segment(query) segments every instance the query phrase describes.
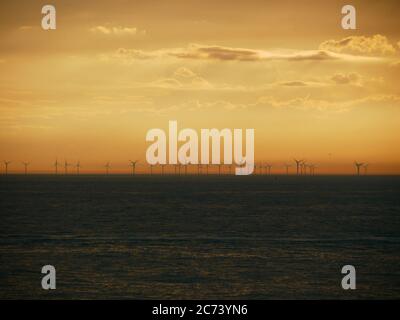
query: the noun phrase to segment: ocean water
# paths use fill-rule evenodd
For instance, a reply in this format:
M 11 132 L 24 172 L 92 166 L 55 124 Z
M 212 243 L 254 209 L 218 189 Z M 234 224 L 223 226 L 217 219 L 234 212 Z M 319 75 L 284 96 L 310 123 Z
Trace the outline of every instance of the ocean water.
M 106 176 L 2 175 L 0 181 L 0 298 L 11 299 L 122 299 L 357 299 L 400 298 L 400 177 L 388 176 L 320 176 L 306 177 L 284 176 Z M 41 290 L 41 267 L 48 264 L 54 265 L 57 271 L 57 290 Z M 357 275 L 357 289 L 344 291 L 341 287 L 341 267 L 347 264 L 355 265 Z

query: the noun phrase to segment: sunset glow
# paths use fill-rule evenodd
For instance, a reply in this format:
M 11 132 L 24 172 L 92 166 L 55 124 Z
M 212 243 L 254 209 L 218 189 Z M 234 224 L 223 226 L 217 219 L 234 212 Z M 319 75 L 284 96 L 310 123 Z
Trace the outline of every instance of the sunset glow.
M 290 162 L 294 168 L 293 158 L 307 159 L 318 165 L 318 174 L 354 174 L 354 161 L 369 162 L 371 174 L 400 174 L 400 36 L 399 3 L 352 1 L 357 9 L 357 30 L 343 30 L 340 25 L 342 1 L 249 1 L 238 3 L 231 1 L 174 1 L 114 1 L 107 4 L 94 1 L 52 1 L 57 8 L 57 29 L 46 31 L 41 28 L 41 2 L 32 1 L 1 2 L 0 85 L 0 160 L 12 161 L 9 170 L 14 173 L 24 173 L 22 162 L 29 161 L 31 173 L 52 172 L 54 160 L 82 163 L 82 173 L 104 173 L 104 164 L 109 161 L 114 173 L 130 173 L 129 158 L 145 163 L 146 132 L 152 128 L 168 129 L 168 121 L 177 120 L 181 128 L 255 128 L 255 161 L 272 163 L 274 173 L 285 173 L 284 163 Z M 146 172 L 146 167 L 139 167 L 138 172 Z

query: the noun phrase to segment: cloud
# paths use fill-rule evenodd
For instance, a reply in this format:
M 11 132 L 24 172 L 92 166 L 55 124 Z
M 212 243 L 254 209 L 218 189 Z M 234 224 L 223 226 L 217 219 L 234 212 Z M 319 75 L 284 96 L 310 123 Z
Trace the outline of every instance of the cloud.
M 153 87 L 169 89 L 181 89 L 188 90 L 208 89 L 212 89 L 213 87 L 208 81 L 191 70 L 185 67 L 180 67 L 174 72 L 172 77 L 160 79 L 143 85 L 145 87 Z
M 312 60 L 335 60 L 340 58 L 339 55 L 326 52 L 322 50 L 316 50 L 300 51 L 288 52 L 270 51 L 250 49 L 225 47 L 221 46 L 212 46 L 192 44 L 186 48 L 169 52 L 168 54 L 178 58 L 209 60 L 217 60 L 228 61 L 232 60 L 239 61 L 252 61 L 275 60 L 289 60 L 293 61 Z
M 110 35 L 123 36 L 128 35 L 132 36 L 134 35 L 141 34 L 141 35 L 145 34 L 145 31 L 139 31 L 137 28 L 133 27 L 112 26 L 105 26 L 100 25 L 93 27 L 89 30 L 95 34 Z
M 178 111 L 182 110 L 189 111 L 198 111 L 202 110 L 209 111 L 209 110 L 216 111 L 229 111 L 246 108 L 247 105 L 237 104 L 224 100 L 208 101 L 191 100 L 180 103 L 182 104 L 174 105 L 170 110 Z
M 174 73 L 175 76 L 185 78 L 192 78 L 196 76 L 196 74 L 191 70 L 185 67 L 179 67 Z
M 320 50 L 326 50 L 331 52 L 352 54 L 359 55 L 378 56 L 391 55 L 395 53 L 396 51 L 395 47 L 391 44 L 385 36 L 378 34 L 371 37 L 361 36 L 351 36 L 338 40 L 328 40 L 321 43 L 319 47 Z
M 306 82 L 302 81 L 286 81 L 288 82 L 284 82 L 280 83 L 280 85 L 285 86 L 292 87 L 296 87 L 307 86 L 308 84 Z
M 341 85 L 351 84 L 354 85 L 361 85 L 361 82 L 362 78 L 360 74 L 352 72 L 354 73 L 347 73 L 349 74 L 341 73 L 337 73 L 333 75 L 330 79 L 331 80 L 336 84 Z
M 103 59 L 107 60 L 112 59 L 116 59 L 124 63 L 131 63 L 136 60 L 145 59 L 165 58 L 169 57 L 181 59 L 211 60 L 218 61 L 235 61 L 246 62 L 269 61 L 338 61 L 361 62 L 375 62 L 380 60 L 379 58 L 371 57 L 358 56 L 341 53 L 332 52 L 324 50 L 278 50 L 272 51 L 214 46 L 192 44 L 185 48 L 159 49 L 161 50 L 146 51 L 134 49 L 120 48 L 115 52 L 108 55 L 103 55 Z
M 261 108 L 273 108 L 286 109 L 309 110 L 324 111 L 343 112 L 356 107 L 377 106 L 382 107 L 382 105 L 400 108 L 400 96 L 396 95 L 372 95 L 361 98 L 341 101 L 334 101 L 319 99 L 315 99 L 308 96 L 284 100 L 279 100 L 271 96 L 265 96 L 261 97 L 254 103 L 246 106 L 252 108 L 256 107 Z
M 104 61 L 118 61 L 124 63 L 129 64 L 137 60 L 152 59 L 157 57 L 157 53 L 155 52 L 146 52 L 142 50 L 119 48 L 114 52 L 110 54 L 104 54 L 100 56 L 100 59 Z
M 209 101 L 189 100 L 161 109 L 163 113 L 182 111 L 217 111 L 232 111 L 260 109 L 289 109 L 307 112 L 330 113 L 339 113 L 346 112 L 354 108 L 373 107 L 393 107 L 400 108 L 400 96 L 396 95 L 370 95 L 362 98 L 338 101 L 319 99 L 315 99 L 309 96 L 299 97 L 288 99 L 278 99 L 272 96 L 262 96 L 252 103 L 242 104 L 224 100 Z

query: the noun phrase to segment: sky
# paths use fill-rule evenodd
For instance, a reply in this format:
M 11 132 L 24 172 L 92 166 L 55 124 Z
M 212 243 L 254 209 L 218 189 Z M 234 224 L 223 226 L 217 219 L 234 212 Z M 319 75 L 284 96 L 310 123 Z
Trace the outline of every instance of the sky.
M 145 139 L 147 131 L 153 128 L 168 129 L 168 121 L 177 120 L 179 129 L 188 128 L 255 128 L 255 161 L 272 163 L 275 173 L 285 172 L 284 163 L 294 164 L 293 158 L 301 158 L 317 165 L 317 173 L 334 174 L 354 174 L 354 161 L 370 163 L 370 174 L 400 174 L 400 25 L 398 1 L 231 1 L 175 1 L 73 1 L 1 1 L 0 7 L 0 160 L 12 161 L 9 167 L 10 172 L 23 172 L 22 160 L 30 162 L 30 172 L 52 171 L 55 159 L 72 163 L 81 162 L 83 172 L 103 172 L 105 163 L 110 161 L 113 172 L 129 171 L 129 158 L 145 164 L 145 153 L 149 144 Z M 344 30 L 341 26 L 341 7 L 347 4 L 354 5 L 357 13 L 357 30 Z M 41 29 L 41 9 L 47 3 L 56 7 L 57 30 Z

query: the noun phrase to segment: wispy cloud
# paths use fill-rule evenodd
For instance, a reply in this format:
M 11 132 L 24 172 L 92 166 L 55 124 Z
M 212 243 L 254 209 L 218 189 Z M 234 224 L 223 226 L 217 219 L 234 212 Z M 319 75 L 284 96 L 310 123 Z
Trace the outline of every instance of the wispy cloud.
M 331 80 L 336 84 L 341 85 L 351 84 L 354 85 L 361 85 L 362 78 L 360 74 L 353 72 L 351 73 L 337 73 L 333 75 L 330 79 Z
M 139 31 L 136 27 L 129 27 L 115 26 L 111 26 L 97 25 L 99 26 L 91 27 L 90 31 L 96 34 L 108 35 L 108 36 L 112 35 L 119 36 L 126 36 L 124 35 L 132 36 L 140 34 L 141 35 L 145 34 L 144 30 Z
M 371 37 L 361 36 L 351 36 L 338 40 L 329 40 L 325 41 L 320 44 L 319 49 L 339 53 L 343 53 L 361 55 L 379 56 L 386 55 L 391 55 L 396 53 L 396 48 L 389 41 L 385 36 L 377 34 Z
M 259 61 L 336 61 L 362 62 L 375 62 L 381 60 L 375 57 L 359 56 L 349 54 L 333 52 L 326 50 L 261 50 L 241 48 L 235 48 L 219 46 L 212 46 L 206 45 L 192 44 L 185 48 L 159 49 L 161 50 L 146 51 L 134 49 L 120 48 L 116 51 L 110 54 L 102 55 L 103 60 L 116 60 L 125 63 L 131 63 L 136 60 L 162 58 L 170 57 L 180 59 L 204 60 L 223 61 L 256 62 Z

